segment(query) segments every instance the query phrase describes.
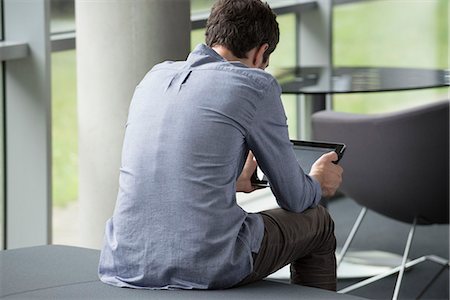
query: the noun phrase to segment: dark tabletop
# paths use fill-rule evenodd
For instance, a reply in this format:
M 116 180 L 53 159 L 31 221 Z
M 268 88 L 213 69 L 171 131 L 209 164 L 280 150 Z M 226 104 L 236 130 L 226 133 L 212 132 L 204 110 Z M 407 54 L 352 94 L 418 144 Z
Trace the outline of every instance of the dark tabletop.
M 283 93 L 292 94 L 322 94 L 376 92 L 410 90 L 450 86 L 450 70 L 425 69 L 413 68 L 345 67 L 326 68 L 322 67 L 298 67 L 296 68 L 287 68 L 275 70 L 274 75 L 277 78 L 281 85 Z

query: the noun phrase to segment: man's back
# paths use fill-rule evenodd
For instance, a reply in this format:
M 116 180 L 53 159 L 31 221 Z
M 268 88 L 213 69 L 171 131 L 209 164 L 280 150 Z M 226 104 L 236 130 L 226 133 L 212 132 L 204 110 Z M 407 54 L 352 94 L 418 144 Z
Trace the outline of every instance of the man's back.
M 269 65 L 269 58 L 279 40 L 279 31 L 276 16 L 267 4 L 259 0 L 216 0 L 206 24 L 205 40 L 208 46 L 200 45 L 191 53 L 186 62 L 162 63 L 150 71 L 136 89 L 130 108 L 123 148 L 119 192 L 113 217 L 106 223 L 105 240 L 99 264 L 99 275 L 103 282 L 118 286 L 161 289 L 178 288 L 192 289 L 227 288 L 260 280 L 287 264 L 292 263 L 292 282 L 336 290 L 334 223 L 323 207 L 316 207 L 322 196 L 333 195 L 341 180 L 342 169 L 332 162 L 338 158 L 335 152 L 326 153 L 313 164 L 310 176 L 304 173 L 298 163 L 289 138 L 287 122 L 280 96 L 281 88 L 272 76 L 262 71 Z M 249 215 L 236 204 L 235 191 L 251 192 L 257 189 L 250 180 L 258 164 L 270 182 L 270 188 L 280 208 Z
M 213 288 L 228 287 L 242 280 L 252 269 L 252 251 L 257 253 L 263 234 L 263 224 L 259 214 L 246 214 L 235 202 L 236 180 L 241 171 L 248 153 L 248 147 L 245 143 L 261 101 L 266 101 L 267 90 L 279 91 L 279 87 L 270 75 L 260 70 L 248 68 L 242 64 L 226 62 L 210 48 L 201 45 L 190 56 L 186 62 L 164 63 L 157 66 L 150 71 L 136 89 L 130 108 L 123 148 L 119 195 L 114 214 L 107 224 L 105 244 L 100 263 L 100 274 L 103 281 L 116 285 L 149 288 Z M 286 118 L 281 110 L 280 119 Z

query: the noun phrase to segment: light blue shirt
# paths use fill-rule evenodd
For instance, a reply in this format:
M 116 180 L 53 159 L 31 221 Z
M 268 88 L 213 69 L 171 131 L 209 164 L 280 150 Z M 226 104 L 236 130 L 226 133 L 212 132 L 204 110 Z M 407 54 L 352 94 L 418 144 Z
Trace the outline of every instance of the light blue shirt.
M 154 67 L 137 86 L 130 106 L 124 141 L 117 202 L 113 216 L 106 224 L 105 237 L 99 265 L 99 276 L 103 282 L 117 286 L 156 289 L 182 288 L 187 289 L 227 288 L 239 282 L 251 273 L 253 265 L 252 254 L 259 251 L 264 232 L 264 224 L 260 215 L 245 212 L 236 202 L 236 180 L 240 174 L 249 150 L 253 152 L 263 172 L 267 175 L 278 203 L 283 209 L 299 212 L 317 204 L 321 197 L 320 186 L 299 167 L 289 139 L 285 113 L 280 98 L 281 88 L 271 75 L 259 69 L 249 68 L 238 62 L 228 62 L 206 45 L 198 45 L 186 61 L 162 63 Z

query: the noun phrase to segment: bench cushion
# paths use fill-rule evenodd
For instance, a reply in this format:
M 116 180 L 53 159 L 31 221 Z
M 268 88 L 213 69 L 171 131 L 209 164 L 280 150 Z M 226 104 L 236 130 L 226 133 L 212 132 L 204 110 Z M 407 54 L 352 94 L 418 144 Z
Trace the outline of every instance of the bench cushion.
M 198 290 L 175 290 L 171 291 L 161 290 L 142 290 L 113 287 L 100 282 L 97 275 L 97 268 L 100 252 L 96 250 L 67 246 L 50 245 L 0 251 L 0 296 L 9 299 L 37 298 L 48 299 L 52 298 L 105 299 L 222 299 L 290 299 L 294 298 L 299 299 L 362 299 L 354 296 L 339 294 L 319 289 L 265 280 L 237 288 L 225 290 L 210 290 L 206 291 Z

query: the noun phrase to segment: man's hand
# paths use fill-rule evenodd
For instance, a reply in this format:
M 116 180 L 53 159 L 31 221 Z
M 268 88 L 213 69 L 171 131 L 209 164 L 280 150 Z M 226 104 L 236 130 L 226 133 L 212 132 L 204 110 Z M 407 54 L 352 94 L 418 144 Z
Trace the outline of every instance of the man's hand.
M 320 183 L 323 197 L 329 197 L 333 196 L 339 187 L 342 181 L 342 175 L 343 171 L 342 167 L 332 162 L 338 160 L 338 155 L 334 152 L 330 152 L 323 155 L 314 163 L 312 167 L 309 175 L 313 177 Z
M 251 151 L 250 151 L 247 157 L 245 164 L 236 184 L 236 191 L 238 192 L 242 192 L 249 193 L 254 191 L 255 190 L 259 188 L 257 187 L 252 185 L 251 180 L 251 178 L 256 169 L 257 165 L 257 163 Z

